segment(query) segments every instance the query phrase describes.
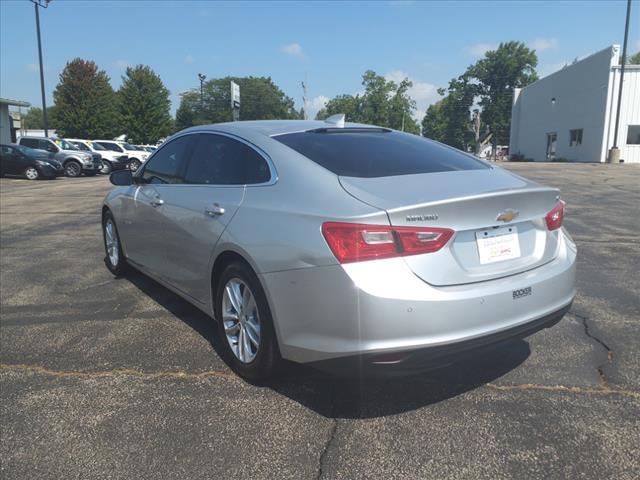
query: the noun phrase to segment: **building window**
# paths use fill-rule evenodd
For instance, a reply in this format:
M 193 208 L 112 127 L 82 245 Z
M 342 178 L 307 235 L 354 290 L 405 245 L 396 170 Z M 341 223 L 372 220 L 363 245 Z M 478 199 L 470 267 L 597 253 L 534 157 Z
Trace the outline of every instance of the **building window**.
M 640 125 L 628 125 L 627 138 L 627 142 L 626 140 L 627 145 L 640 145 Z
M 580 145 L 582 144 L 583 130 L 584 129 L 572 129 L 574 130 L 570 130 L 570 146 L 575 146 Z

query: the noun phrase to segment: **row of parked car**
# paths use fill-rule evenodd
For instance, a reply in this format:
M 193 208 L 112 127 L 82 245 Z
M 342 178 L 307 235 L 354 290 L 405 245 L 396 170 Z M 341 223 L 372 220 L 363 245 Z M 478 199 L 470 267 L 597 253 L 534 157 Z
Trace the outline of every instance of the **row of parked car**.
M 124 141 L 110 140 L 94 140 L 63 138 L 52 138 L 24 136 L 19 138 L 16 144 L 6 144 L 0 145 L 0 175 L 17 175 L 33 180 L 41 178 L 52 178 L 63 175 L 71 177 L 77 177 L 81 175 L 92 176 L 99 173 L 108 174 L 115 170 L 126 169 L 137 170 L 157 147 L 148 145 L 132 145 Z

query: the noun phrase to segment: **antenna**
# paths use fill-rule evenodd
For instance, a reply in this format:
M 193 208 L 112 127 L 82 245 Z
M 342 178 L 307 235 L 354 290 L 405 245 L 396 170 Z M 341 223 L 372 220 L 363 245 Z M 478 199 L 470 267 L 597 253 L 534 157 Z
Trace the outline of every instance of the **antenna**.
M 335 127 L 340 128 L 344 128 L 346 115 L 343 113 L 339 114 L 336 114 L 331 116 L 326 119 L 325 118 L 325 123 L 331 124 Z
M 308 82 L 307 75 L 305 72 L 305 80 L 301 82 L 301 83 L 303 90 L 303 108 L 304 120 L 308 120 Z

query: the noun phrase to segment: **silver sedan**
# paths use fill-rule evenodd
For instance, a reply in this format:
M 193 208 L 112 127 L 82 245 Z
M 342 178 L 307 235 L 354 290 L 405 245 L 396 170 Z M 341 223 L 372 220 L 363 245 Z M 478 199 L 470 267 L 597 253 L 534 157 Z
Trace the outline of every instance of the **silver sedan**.
M 250 121 L 194 127 L 170 137 L 137 172 L 119 171 L 110 176 L 116 187 L 105 198 L 102 216 L 107 266 L 115 275 L 123 275 L 130 266 L 142 271 L 216 319 L 230 364 L 239 375 L 257 380 L 272 375 L 281 359 L 331 368 L 357 367 L 357 371 L 404 372 L 430 368 L 507 339 L 520 338 L 558 322 L 574 299 L 576 246 L 562 225 L 565 207 L 558 190 L 534 183 L 455 149 L 415 135 L 333 119 L 322 121 Z

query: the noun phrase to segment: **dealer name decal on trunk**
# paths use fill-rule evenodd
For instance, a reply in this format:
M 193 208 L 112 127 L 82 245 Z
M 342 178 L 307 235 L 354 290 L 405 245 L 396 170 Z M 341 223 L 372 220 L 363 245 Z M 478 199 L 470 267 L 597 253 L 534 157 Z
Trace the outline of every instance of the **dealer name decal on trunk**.
M 532 294 L 532 289 L 531 287 L 528 287 L 524 288 L 512 291 L 512 298 L 515 300 Z

